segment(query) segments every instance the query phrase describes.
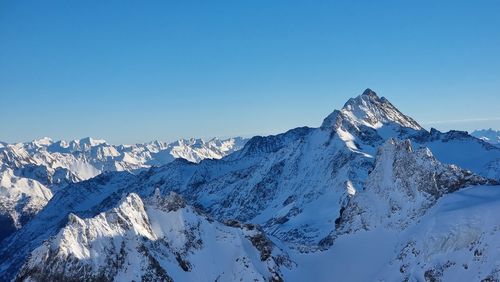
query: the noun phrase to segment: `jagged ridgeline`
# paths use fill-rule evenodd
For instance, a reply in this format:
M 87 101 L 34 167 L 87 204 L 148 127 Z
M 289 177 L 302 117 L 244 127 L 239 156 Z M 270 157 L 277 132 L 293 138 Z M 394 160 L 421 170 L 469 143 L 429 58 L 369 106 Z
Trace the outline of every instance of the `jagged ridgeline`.
M 37 191 L 42 203 L 0 243 L 0 275 L 4 281 L 81 281 L 270 281 L 474 281 L 499 279 L 500 220 L 494 215 L 500 212 L 500 148 L 460 131 L 441 132 L 422 128 L 415 120 L 405 115 L 386 99 L 368 89 L 325 118 L 319 128 L 300 127 L 275 136 L 253 137 L 239 150 L 230 150 L 223 156 L 194 163 L 180 158 L 162 165 L 143 169 L 134 173 L 110 171 L 84 181 L 76 180 L 46 191 L 32 182 L 19 191 Z M 29 174 L 15 172 L 24 165 L 14 166 L 7 162 L 6 178 L 22 177 L 35 181 Z M 2 185 L 3 190 L 13 190 L 12 185 Z M 26 148 L 26 158 L 34 154 Z
M 88 138 L 67 142 L 63 141 L 54 142 L 49 138 L 43 138 L 31 142 L 12 144 L 0 143 L 0 180 L 4 188 L 1 197 L 0 221 L 4 227 L 0 232 L 0 241 L 24 225 L 45 206 L 55 192 L 61 190 L 69 184 L 79 182 L 96 176 L 103 172 L 116 171 L 126 171 L 136 174 L 148 169 L 153 166 L 160 166 L 168 163 L 177 158 L 181 158 L 194 162 L 198 162 L 206 158 L 220 159 L 224 156 L 242 148 L 247 139 L 238 137 L 222 140 L 215 138 L 208 141 L 200 139 L 179 140 L 172 143 L 156 141 L 144 144 L 126 145 L 112 145 L 103 140 Z

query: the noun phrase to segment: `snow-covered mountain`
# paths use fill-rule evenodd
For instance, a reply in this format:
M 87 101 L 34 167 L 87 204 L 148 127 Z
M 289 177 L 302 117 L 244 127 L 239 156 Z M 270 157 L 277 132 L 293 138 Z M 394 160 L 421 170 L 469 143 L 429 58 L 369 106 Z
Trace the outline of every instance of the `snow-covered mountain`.
M 127 171 L 132 172 L 146 169 L 154 165 L 159 166 L 172 161 L 176 158 L 183 158 L 192 162 L 198 162 L 205 158 L 219 159 L 243 147 L 247 140 L 239 137 L 222 140 L 216 138 L 206 141 L 199 139 L 183 139 L 171 143 L 156 141 L 144 144 L 126 145 L 110 145 L 104 140 L 88 138 L 67 142 L 63 140 L 55 142 L 46 137 L 31 142 L 12 144 L 6 144 L 0 148 L 0 163 L 15 169 L 20 169 L 29 165 L 34 166 L 45 166 L 49 171 L 59 168 L 66 169 L 80 179 L 88 179 L 106 171 Z
M 36 180 L 15 176 L 11 169 L 7 168 L 0 171 L 0 242 L 6 237 L 18 229 L 28 221 L 42 209 L 52 197 L 52 191 Z
M 283 270 L 285 281 L 306 281 L 312 277 L 317 281 L 485 281 L 496 281 L 500 280 L 499 266 L 500 221 L 497 216 L 500 211 L 500 186 L 475 186 L 462 189 L 443 196 L 416 221 L 404 229 L 392 229 L 379 226 L 372 229 L 339 235 L 329 249 L 313 253 L 287 252 L 294 261 L 297 267 Z
M 374 167 L 367 179 L 363 192 L 352 198 L 337 222 L 337 227 L 333 235 L 343 234 L 344 232 L 351 233 L 361 230 L 370 230 L 380 226 L 388 229 L 403 230 L 426 213 L 428 209 L 434 205 L 438 199 L 445 195 L 469 186 L 496 183 L 496 181 L 488 180 L 453 165 L 444 165 L 436 159 L 428 148 L 420 148 L 415 150 L 409 140 L 401 141 L 390 139 L 379 148 Z
M 198 162 L 203 159 L 208 158 L 218 159 L 243 147 L 246 140 L 242 138 L 235 138 L 220 140 L 216 138 L 206 141 L 199 139 L 180 140 L 172 143 L 161 142 L 157 141 L 144 144 L 110 146 L 106 141 L 89 138 L 68 142 L 64 141 L 53 142 L 50 138 L 42 138 L 31 142 L 14 144 L 1 143 L 0 152 L 0 169 L 1 183 L 0 222 L 4 223 L 5 227 L 0 233 L 0 241 L 5 237 L 22 226 L 44 207 L 53 194 L 69 184 L 91 178 L 103 172 L 112 171 L 124 171 L 135 172 L 146 169 L 154 165 L 162 165 L 172 161 L 177 158 L 183 158 L 193 162 Z
M 500 145 L 500 131 L 494 130 L 491 128 L 487 129 L 479 130 L 472 131 L 471 135 L 494 145 Z
M 499 269 L 500 253 L 499 254 L 500 223 L 497 216 L 500 211 L 500 187 L 478 187 L 462 190 L 452 194 L 440 201 L 419 220 L 421 221 L 405 231 L 396 245 L 396 254 L 391 260 L 388 267 L 379 275 L 387 281 L 391 280 L 395 281 L 407 279 L 433 281 L 498 281 L 500 277 Z
M 496 198 L 500 176 L 500 149 L 464 132 L 454 131 L 443 133 L 436 130 L 426 131 L 414 120 L 402 113 L 386 99 L 367 89 L 363 94 L 348 101 L 341 110 L 336 110 L 325 119 L 319 128 L 298 128 L 273 136 L 251 138 L 242 149 L 219 159 L 206 159 L 196 163 L 180 159 L 138 173 L 112 172 L 70 185 L 57 192 L 45 207 L 28 223 L 3 241 L 0 246 L 0 274 L 7 280 L 13 278 L 38 281 L 60 275 L 65 278 L 76 277 L 81 270 L 90 280 L 97 275 L 106 280 L 119 279 L 135 268 L 138 277 L 146 277 L 151 269 L 161 269 L 175 280 L 194 280 L 200 269 L 210 268 L 211 261 L 202 258 L 220 243 L 202 235 L 203 248 L 183 257 L 192 267 L 185 270 L 180 263 L 170 263 L 176 252 L 162 243 L 154 244 L 158 239 L 173 240 L 165 228 L 178 228 L 170 219 L 175 213 L 156 217 L 158 208 L 153 199 L 171 199 L 172 192 L 182 196 L 189 205 L 205 211 L 213 221 L 203 234 L 211 234 L 216 226 L 226 230 L 220 222 L 230 223 L 238 228 L 230 232 L 245 234 L 244 224 L 249 224 L 268 238 L 277 252 L 272 260 L 251 261 L 248 273 L 233 276 L 248 281 L 257 276 L 264 279 L 278 275 L 286 281 L 330 281 L 337 278 L 341 281 L 366 281 L 379 277 L 384 281 L 419 280 L 428 271 L 435 271 L 452 250 L 465 253 L 465 249 L 436 247 L 437 253 L 427 250 L 431 254 L 406 261 L 402 271 L 396 267 L 405 244 L 411 240 L 423 247 L 432 237 L 432 233 L 421 234 L 418 226 L 429 232 L 433 231 L 433 214 L 463 215 L 459 205 L 448 205 L 457 197 L 462 199 L 465 208 L 477 203 L 486 204 L 475 196 Z M 500 268 L 493 254 L 469 269 L 482 280 Z M 489 220 L 475 222 L 489 224 L 476 230 L 477 234 L 488 232 L 488 238 L 500 238 L 500 221 L 492 216 Z M 251 258 L 247 245 L 237 240 L 228 240 L 227 248 Z M 114 258 L 119 257 L 121 242 L 125 242 L 127 267 L 115 267 Z M 160 266 L 153 268 L 150 259 L 135 248 L 143 236 L 146 250 Z M 138 207 L 128 213 L 143 216 L 120 216 L 129 201 Z M 457 218 L 455 227 L 443 227 L 443 233 L 454 228 L 460 233 L 463 218 Z M 242 266 L 235 260 L 224 273 L 233 273 Z M 97 255 L 109 252 L 114 259 L 101 261 Z M 482 208 L 472 209 L 468 217 L 480 216 Z M 63 262 L 71 261 L 68 269 L 62 268 Z M 192 218 L 183 217 L 188 227 Z M 52 276 L 36 276 L 42 271 Z M 439 273 L 431 277 L 439 282 Z M 99 267 L 110 266 L 103 272 Z M 132 256 L 141 258 L 130 262 Z M 261 270 L 264 264 L 269 271 Z M 452 218 L 442 218 L 452 223 Z
M 132 193 L 122 200 L 117 207 L 88 219 L 83 219 L 70 213 L 68 224 L 58 232 L 58 234 L 33 251 L 32 255 L 21 270 L 17 280 L 54 281 L 228 281 L 282 281 L 281 267 L 291 266 L 286 254 L 274 245 L 260 229 L 250 224 L 242 225 L 236 222 L 229 226 L 214 221 L 196 209 L 187 205 L 181 197 L 173 193 L 165 197 L 158 194 L 144 201 L 136 194 Z

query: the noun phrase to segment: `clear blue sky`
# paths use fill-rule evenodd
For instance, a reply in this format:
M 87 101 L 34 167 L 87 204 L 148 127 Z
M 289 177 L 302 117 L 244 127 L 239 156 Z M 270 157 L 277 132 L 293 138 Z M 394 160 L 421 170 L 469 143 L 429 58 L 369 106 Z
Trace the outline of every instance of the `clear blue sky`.
M 278 133 L 297 126 L 319 126 L 325 116 L 368 87 L 386 97 L 404 112 L 429 128 L 432 124 L 439 129 L 500 128 L 500 1 L 278 1 L 10 1 L 0 0 L 0 140 L 14 142 L 49 136 L 55 139 L 71 139 L 89 136 L 99 137 L 114 143 L 142 142 L 155 139 L 170 140 L 182 137 L 228 136 Z

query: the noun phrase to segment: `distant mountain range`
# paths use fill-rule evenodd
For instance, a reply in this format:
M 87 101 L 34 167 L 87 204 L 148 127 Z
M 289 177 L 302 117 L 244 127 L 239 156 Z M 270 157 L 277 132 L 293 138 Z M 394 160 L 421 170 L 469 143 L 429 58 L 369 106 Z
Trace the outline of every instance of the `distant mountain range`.
M 405 115 L 386 99 L 368 89 L 325 118 L 320 128 L 299 127 L 278 135 L 254 137 L 248 140 L 238 139 L 202 141 L 178 141 L 174 145 L 158 142 L 129 146 L 111 146 L 100 140 L 84 139 L 67 143 L 43 139 L 21 144 L 5 145 L 2 149 L 1 209 L 2 235 L 0 246 L 0 281 L 198 281 L 499 281 L 500 275 L 500 148 L 462 131 L 441 132 L 435 129 L 425 130 L 413 119 Z
M 136 173 L 146 170 L 153 166 L 159 166 L 169 163 L 178 157 L 193 162 L 198 162 L 206 158 L 219 159 L 237 150 L 241 149 L 247 140 L 239 137 L 221 140 L 216 138 L 206 141 L 199 139 L 183 139 L 170 143 L 156 141 L 143 144 L 113 146 L 103 140 L 88 138 L 67 142 L 62 140 L 54 142 L 48 137 L 29 142 L 13 144 L 2 143 L 0 150 L 0 180 L 2 184 L 0 198 L 0 222 L 4 223 L 4 227 L 0 232 L 0 240 L 15 230 L 19 228 L 44 207 L 53 194 L 67 185 L 94 177 L 104 172 L 117 171 L 125 171 Z
M 496 145 L 500 145 L 500 131 L 494 130 L 490 128 L 491 129 L 476 130 L 471 133 L 471 135 L 492 144 Z

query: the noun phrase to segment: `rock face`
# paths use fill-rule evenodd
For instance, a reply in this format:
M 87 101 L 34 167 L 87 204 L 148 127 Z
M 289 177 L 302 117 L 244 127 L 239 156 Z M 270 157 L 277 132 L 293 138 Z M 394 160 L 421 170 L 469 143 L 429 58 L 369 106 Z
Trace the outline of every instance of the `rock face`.
M 386 99 L 368 89 L 361 95 L 348 101 L 341 110 L 336 110 L 324 120 L 320 128 L 301 127 L 273 136 L 251 138 L 242 149 L 219 159 L 206 159 L 196 163 L 181 159 L 134 174 L 115 172 L 102 174 L 89 180 L 71 184 L 58 191 L 46 206 L 22 228 L 4 240 L 0 246 L 0 275 L 4 280 L 57 279 L 124 279 L 205 280 L 268 279 L 292 281 L 314 279 L 329 282 L 333 276 L 341 281 L 356 280 L 372 280 L 377 274 L 384 280 L 423 279 L 417 270 L 428 257 L 407 261 L 401 275 L 394 279 L 384 271 L 399 263 L 398 255 L 409 241 L 419 241 L 415 227 L 432 228 L 431 212 L 445 213 L 448 200 L 476 185 L 497 185 L 500 178 L 500 149 L 464 132 L 453 131 L 442 133 L 436 130 L 426 131 L 415 121 L 398 110 Z M 225 267 L 211 265 L 211 256 L 224 249 L 217 244 L 225 244 L 237 257 L 221 252 Z M 363 260 L 364 271 L 360 274 L 341 262 Z M 491 239 L 500 236 L 497 229 L 487 225 L 481 232 L 490 232 Z M 494 273 L 494 257 L 480 266 Z M 87 140 L 85 148 L 105 144 L 99 141 Z M 362 250 L 379 247 L 383 241 L 383 248 L 366 253 Z M 437 263 L 425 262 L 428 268 L 438 269 Z M 464 205 L 475 203 L 474 192 Z M 438 247 L 438 253 L 445 257 L 449 254 Z M 484 223 L 497 226 L 496 218 Z M 126 255 L 120 255 L 123 241 Z M 76 276 L 79 270 L 86 275 Z M 208 276 L 197 276 L 206 271 Z M 198 238 L 205 243 L 197 245 Z
M 33 251 L 30 258 L 18 274 L 16 280 L 21 281 L 199 281 L 233 281 L 242 279 L 248 281 L 282 281 L 280 267 L 291 264 L 286 255 L 277 248 L 257 227 L 250 225 L 231 227 L 214 221 L 187 205 L 180 196 L 174 194 L 164 197 L 157 194 L 144 202 L 137 194 L 130 194 L 114 208 L 89 219 L 83 219 L 71 213 L 67 224 L 55 237 Z M 212 259 L 215 254 L 217 259 Z

